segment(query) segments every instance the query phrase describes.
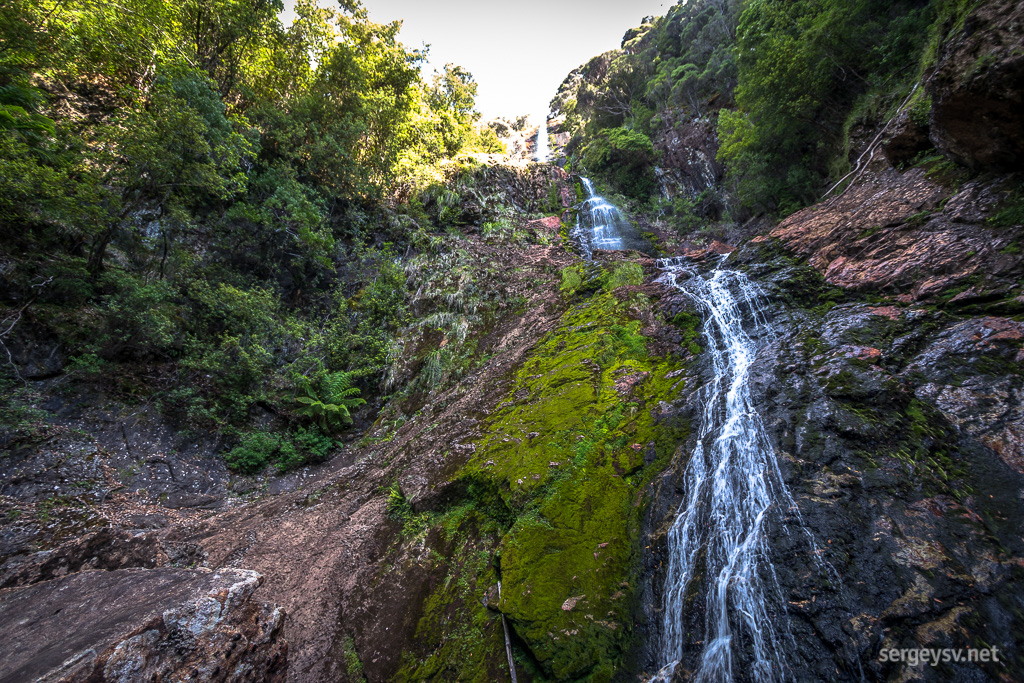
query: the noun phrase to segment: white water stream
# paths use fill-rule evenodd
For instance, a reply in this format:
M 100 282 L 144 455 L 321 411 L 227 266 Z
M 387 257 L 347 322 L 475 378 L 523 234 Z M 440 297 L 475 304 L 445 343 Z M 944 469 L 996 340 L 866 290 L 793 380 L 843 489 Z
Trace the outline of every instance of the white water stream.
M 641 251 L 648 251 L 650 246 L 639 237 L 634 227 L 618 208 L 596 193 L 593 183 L 587 177 L 579 177 L 586 194 L 586 199 L 580 204 L 575 227 L 572 232 L 573 237 L 579 242 L 583 255 L 587 260 L 591 260 L 593 251 L 598 249 L 611 250 L 635 249 Z
M 539 162 L 545 162 L 549 160 L 550 152 L 548 138 L 548 132 L 545 118 L 541 116 L 541 122 L 538 129 L 535 147 L 535 159 Z
M 769 519 L 780 520 L 773 530 L 782 532 L 781 514 L 797 509 L 780 473 L 777 459 L 751 397 L 748 375 L 760 347 L 744 328 L 745 321 L 762 332 L 769 330 L 762 309 L 763 296 L 743 273 L 719 268 L 704 274 L 676 259 L 659 260 L 663 280 L 686 294 L 704 312 L 704 339 L 715 376 L 702 390 L 703 411 L 697 443 L 685 471 L 685 493 L 668 536 L 669 563 L 666 578 L 660 672 L 652 681 L 668 681 L 679 664 L 687 643 L 702 643 L 702 651 L 689 680 L 723 682 L 739 678 L 761 682 L 788 679 L 782 655 L 783 639 L 790 639 L 787 616 L 775 576 L 766 533 Z M 703 633 L 686 632 L 686 610 L 700 609 L 702 600 L 704 613 Z

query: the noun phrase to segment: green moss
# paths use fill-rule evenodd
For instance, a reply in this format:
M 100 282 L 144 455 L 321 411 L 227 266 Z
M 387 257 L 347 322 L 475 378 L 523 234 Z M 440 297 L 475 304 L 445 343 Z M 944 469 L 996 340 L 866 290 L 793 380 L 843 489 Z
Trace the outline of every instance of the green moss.
M 688 423 L 680 418 L 661 418 L 656 406 L 673 400 L 683 388 L 683 360 L 652 356 L 632 311 L 651 307 L 643 296 L 621 301 L 614 294 L 599 291 L 569 309 L 554 332 L 548 333 L 514 377 L 510 393 L 483 425 L 475 456 L 449 483 L 450 497 L 443 509 L 415 514 L 396 486 L 389 491 L 389 515 L 400 523 L 410 543 L 423 543 L 442 560 L 423 571 L 439 571 L 422 608 L 415 634 L 421 649 L 407 654 L 396 681 L 489 681 L 508 677 L 500 615 L 483 605 L 484 594 L 501 579 L 504 588 L 499 606 L 518 637 L 513 648 L 521 672 L 536 681 L 554 680 L 609 681 L 632 652 L 643 487 L 666 466 L 688 432 Z M 685 314 L 674 321 L 691 345 L 699 332 L 700 318 Z
M 1020 183 L 1007 192 L 998 208 L 987 220 L 992 226 L 1001 228 L 1024 225 L 1024 183 Z M 1016 252 L 1019 253 L 1019 245 Z
M 570 295 L 575 293 L 582 285 L 583 281 L 578 268 L 570 266 L 562 269 L 561 274 L 561 280 L 560 289 L 562 292 Z
M 684 311 L 677 314 L 672 318 L 671 323 L 683 333 L 683 339 L 680 345 L 686 348 L 691 355 L 696 355 L 702 352 L 702 348 L 696 341 L 700 335 L 702 327 L 702 321 L 696 314 Z
M 683 387 L 672 371 L 680 369 L 679 362 L 649 356 L 638 322 L 627 317 L 624 305 L 608 294 L 600 294 L 568 311 L 559 328 L 540 343 L 535 353 L 518 373 L 509 398 L 492 417 L 475 458 L 465 470 L 493 480 L 517 519 L 501 542 L 501 567 L 504 589 L 501 606 L 545 677 L 561 680 L 605 677 L 630 652 L 638 551 L 639 489 L 666 464 L 689 428 L 684 422 L 661 422 L 651 411 L 659 402 L 671 400 Z
M 867 462 L 870 467 L 877 467 L 879 456 L 892 458 L 900 462 L 910 475 L 904 479 L 902 485 L 922 489 L 927 495 L 946 494 L 961 500 L 972 491 L 966 481 L 968 471 L 965 463 L 956 459 L 947 449 L 957 438 L 953 428 L 937 410 L 916 398 L 910 398 L 904 405 L 898 397 L 895 402 L 886 400 L 882 405 L 841 399 L 840 403 L 845 411 L 871 427 L 871 435 L 865 449 L 857 451 Z
M 881 231 L 882 227 L 876 225 L 861 232 L 856 239 L 865 239 L 874 235 Z
M 431 549 L 423 571 L 430 571 L 443 565 L 442 555 L 450 558 L 445 572 L 437 575 L 438 580 L 424 603 L 416 631 L 416 644 L 423 648 L 419 652 L 407 651 L 401 668 L 392 679 L 396 681 L 469 681 L 484 683 L 508 677 L 503 630 L 499 615 L 485 607 L 482 600 L 488 588 L 497 583 L 493 551 L 502 529 L 491 517 L 477 509 L 477 501 L 469 498 L 459 505 L 432 515 L 433 530 L 427 544 Z
M 643 269 L 639 264 L 630 262 L 620 265 L 609 275 L 605 284 L 605 290 L 611 290 L 626 285 L 641 285 L 644 279 Z
M 584 295 L 595 292 L 605 287 L 608 281 L 608 274 L 599 264 L 592 262 L 581 262 L 566 267 L 561 270 L 561 279 L 560 290 L 563 295 L 571 297 L 577 294 Z
M 366 681 L 363 670 L 363 666 L 355 647 L 353 639 L 347 635 L 342 642 L 342 652 L 347 678 L 351 681 Z

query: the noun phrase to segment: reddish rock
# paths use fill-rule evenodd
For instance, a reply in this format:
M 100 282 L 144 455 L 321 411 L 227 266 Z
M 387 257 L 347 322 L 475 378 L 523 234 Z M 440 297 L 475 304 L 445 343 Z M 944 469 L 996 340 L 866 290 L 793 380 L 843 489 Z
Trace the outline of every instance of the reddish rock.
M 660 170 L 662 175 L 663 187 L 694 197 L 704 190 L 719 184 L 724 174 L 724 168 L 717 162 L 718 143 L 717 132 L 711 118 L 697 119 L 689 118 L 679 121 L 673 120 L 671 112 L 664 112 L 663 128 L 653 137 L 654 148 L 661 152 Z
M 864 360 L 874 363 L 882 358 L 882 353 L 879 349 L 870 347 L 855 346 L 842 347 L 841 351 L 844 356 L 851 359 Z
M 525 227 L 535 231 L 538 233 L 556 233 L 560 230 L 561 220 L 557 215 L 548 217 L 528 222 Z
M 879 306 L 875 307 L 869 307 L 867 310 L 874 315 L 886 317 L 892 320 L 898 320 L 902 315 L 902 309 L 894 306 Z
M 692 260 L 700 262 L 716 256 L 727 254 L 735 251 L 735 247 L 716 240 L 714 240 L 709 246 L 698 249 L 687 247 L 683 249 L 682 255 Z
M 562 608 L 563 611 L 571 611 L 576 606 L 579 601 L 586 596 L 580 595 L 582 596 L 570 597 L 563 603 Z
M 650 374 L 646 372 L 639 372 L 626 374 L 615 379 L 615 389 L 622 396 L 630 394 L 636 385 L 642 382 Z
M 790 249 L 803 256 L 832 284 L 857 291 L 886 291 L 897 295 L 897 299 L 905 303 L 929 298 L 971 279 L 986 277 L 986 289 L 1011 286 L 1024 271 L 1021 257 L 1000 252 L 1019 237 L 1021 229 L 993 228 L 985 219 L 999 205 L 1002 189 L 1000 180 L 968 183 L 955 195 L 928 178 L 921 167 L 902 173 L 888 167 L 856 183 L 839 196 L 793 214 L 772 230 L 769 236 L 782 240 Z
M 997 453 L 1011 468 L 1020 473 L 1024 473 L 1024 430 L 1018 425 L 1010 425 L 997 435 L 981 437 L 984 444 Z

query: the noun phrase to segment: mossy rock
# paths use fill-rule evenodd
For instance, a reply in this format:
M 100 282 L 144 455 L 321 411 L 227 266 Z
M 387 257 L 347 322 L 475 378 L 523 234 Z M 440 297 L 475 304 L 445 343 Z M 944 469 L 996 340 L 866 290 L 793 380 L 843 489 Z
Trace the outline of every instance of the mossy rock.
M 509 674 L 505 651 L 504 634 L 499 615 L 486 607 L 481 599 L 497 581 L 493 551 L 502 530 L 487 508 L 468 498 L 458 505 L 440 512 L 420 515 L 429 525 L 410 540 L 414 546 L 423 543 L 420 562 L 412 570 L 431 572 L 434 586 L 423 603 L 415 634 L 415 646 L 404 652 L 403 665 L 391 679 L 395 681 L 457 681 L 484 683 L 507 678 Z M 467 491 L 468 497 L 477 491 Z
M 638 302 L 623 303 L 603 292 L 567 311 L 558 329 L 548 335 L 517 374 L 511 393 L 489 420 L 475 457 L 461 475 L 491 479 L 517 518 L 499 546 L 503 593 L 499 606 L 527 648 L 542 677 L 555 680 L 607 680 L 612 670 L 626 661 L 632 647 L 642 487 L 665 466 L 689 430 L 682 418 L 663 418 L 659 407 L 677 398 L 683 387 L 681 359 L 650 356 L 637 322 L 626 311 Z

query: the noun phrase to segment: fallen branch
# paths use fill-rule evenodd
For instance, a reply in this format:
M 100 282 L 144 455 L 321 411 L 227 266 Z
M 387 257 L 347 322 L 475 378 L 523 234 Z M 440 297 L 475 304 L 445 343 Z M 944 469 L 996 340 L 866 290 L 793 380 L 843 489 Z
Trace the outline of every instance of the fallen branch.
M 886 123 L 868 147 L 859 157 L 853 170 L 830 187 L 822 197 L 823 200 L 852 175 L 857 174 L 846 188 L 837 196 L 842 196 L 845 192 L 863 173 L 872 160 L 878 144 L 881 138 L 889 127 L 893 120 L 897 118 L 916 91 L 920 84 L 920 80 L 915 86 L 896 112 Z M 865 156 L 868 156 L 868 161 L 861 166 Z

